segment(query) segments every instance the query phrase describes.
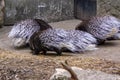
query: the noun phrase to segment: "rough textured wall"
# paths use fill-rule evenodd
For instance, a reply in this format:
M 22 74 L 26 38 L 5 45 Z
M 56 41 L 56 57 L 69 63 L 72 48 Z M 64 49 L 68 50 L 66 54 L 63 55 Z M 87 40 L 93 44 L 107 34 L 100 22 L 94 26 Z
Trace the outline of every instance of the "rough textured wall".
M 111 14 L 120 18 L 120 0 L 98 0 L 97 3 L 97 15 L 103 15 L 107 13 L 107 14 Z
M 5 18 L 5 24 L 9 24 L 13 23 L 22 19 L 31 18 L 39 18 L 44 20 L 48 22 L 58 21 L 63 20 L 70 19 L 74 17 L 73 11 L 74 7 L 74 0 L 6 0 L 6 4 L 5 13 L 6 11 Z
M 4 0 L 0 0 L 0 27 L 3 25 L 4 21 L 4 12 L 5 4 Z

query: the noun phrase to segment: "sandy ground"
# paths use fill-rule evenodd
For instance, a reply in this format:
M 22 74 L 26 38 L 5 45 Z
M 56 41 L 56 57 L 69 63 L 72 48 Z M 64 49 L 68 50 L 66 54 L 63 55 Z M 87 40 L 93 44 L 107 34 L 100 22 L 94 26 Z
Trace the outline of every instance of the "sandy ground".
M 88 69 L 101 71 L 106 73 L 118 76 L 120 75 L 120 63 L 118 63 L 102 59 L 93 58 L 89 57 L 80 57 L 64 55 L 65 56 L 58 56 L 52 55 L 47 56 L 43 55 L 39 56 L 24 54 L 16 54 L 16 53 L 1 49 L 0 50 L 0 80 L 49 80 L 50 76 L 54 73 L 56 67 L 57 68 L 62 68 L 60 62 L 64 62 L 66 59 L 70 66 L 75 66 L 79 67 L 83 69 Z M 97 80 L 102 80 L 102 77 L 99 79 L 95 77 L 96 79 Z M 88 75 L 82 75 L 83 78 L 87 76 Z M 104 80 L 108 80 L 110 79 L 106 79 Z M 91 80 L 93 79 L 88 79 Z M 118 80 L 120 80 L 119 78 Z M 111 78 L 112 80 L 112 77 Z
M 67 53 L 63 52 L 62 56 L 57 56 L 54 54 L 42 55 L 41 54 L 36 56 L 37 55 L 32 55 L 29 48 L 17 49 L 13 48 L 11 42 L 11 40 L 7 38 L 8 32 L 11 30 L 12 26 L 6 26 L 0 29 L 0 80 L 49 80 L 49 78 L 53 73 L 56 67 L 61 67 L 61 64 L 60 66 L 59 62 L 67 60 L 70 65 L 72 66 L 76 66 L 80 67 L 84 69 L 91 69 L 98 70 L 111 74 L 115 74 L 120 75 L 120 42 L 119 40 L 115 41 L 109 41 L 104 44 L 105 45 L 98 46 L 99 49 L 95 51 L 91 51 L 83 53 L 77 54 Z M 68 21 L 64 21 L 52 23 L 49 24 L 56 28 L 73 29 L 74 29 L 75 26 L 80 23 L 80 20 L 66 20 Z M 100 79 L 95 79 L 98 80 Z

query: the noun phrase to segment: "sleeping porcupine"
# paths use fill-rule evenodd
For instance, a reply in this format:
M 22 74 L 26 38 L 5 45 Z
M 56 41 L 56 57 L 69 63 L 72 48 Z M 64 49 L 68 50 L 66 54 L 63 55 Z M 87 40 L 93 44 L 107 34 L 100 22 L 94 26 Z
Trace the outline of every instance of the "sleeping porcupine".
M 40 19 L 25 19 L 27 20 L 23 20 L 15 24 L 14 25 L 10 32 L 9 33 L 8 37 L 12 38 L 13 42 L 12 42 L 14 47 L 22 47 L 26 45 L 27 44 L 28 44 L 30 38 L 34 32 L 40 31 L 44 30 L 48 28 L 52 28 L 49 24 L 44 21 Z
M 42 52 L 46 54 L 47 51 L 51 50 L 57 52 L 58 55 L 61 55 L 62 51 L 66 50 L 65 49 L 70 51 L 73 52 L 80 52 L 88 50 L 93 50 L 97 49 L 95 44 L 96 44 L 97 41 L 96 40 L 92 35 L 83 31 L 76 30 L 72 30 L 56 29 L 48 29 L 46 30 L 34 33 L 31 37 L 30 40 L 30 44 L 29 42 L 30 47 L 33 52 L 33 54 L 39 54 L 39 52 L 44 51 Z
M 107 38 L 111 37 L 115 38 L 113 37 L 117 37 L 118 33 L 119 35 L 119 39 L 120 37 L 120 33 L 117 32 L 120 30 L 119 27 L 120 29 L 120 21 L 116 18 L 112 16 L 108 15 L 105 16 L 99 17 L 97 16 L 85 21 L 84 21 L 76 27 L 76 30 L 82 30 L 87 32 L 91 34 L 98 40 L 98 44 L 100 44 L 104 42 Z

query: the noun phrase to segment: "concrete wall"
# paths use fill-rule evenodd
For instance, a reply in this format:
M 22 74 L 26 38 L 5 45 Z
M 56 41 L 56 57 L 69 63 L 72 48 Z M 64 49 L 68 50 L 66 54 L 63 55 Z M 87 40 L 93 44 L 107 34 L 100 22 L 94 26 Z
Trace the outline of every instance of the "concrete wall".
M 5 13 L 6 11 L 5 18 L 5 24 L 11 24 L 17 21 L 22 20 L 28 18 L 39 18 L 44 20 L 48 22 L 58 21 L 63 20 L 70 19 L 74 18 L 73 9 L 74 11 L 74 0 L 6 0 L 6 4 Z
M 5 24 L 12 24 L 17 21 L 29 18 L 39 18 L 44 20 L 48 22 L 52 22 L 57 21 L 70 19 L 74 18 L 74 0 L 5 0 L 6 5 L 5 10 Z M 111 14 L 116 16 L 120 18 L 120 0 L 97 0 L 97 6 L 96 4 L 97 10 L 97 15 Z
M 120 0 L 98 0 L 97 3 L 97 15 L 111 14 L 119 18 L 120 18 Z

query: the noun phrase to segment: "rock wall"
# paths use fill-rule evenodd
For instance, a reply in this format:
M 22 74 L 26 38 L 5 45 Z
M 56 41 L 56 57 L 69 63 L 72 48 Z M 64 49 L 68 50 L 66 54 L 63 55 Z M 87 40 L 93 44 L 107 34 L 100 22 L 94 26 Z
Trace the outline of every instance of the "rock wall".
M 110 14 L 115 16 L 119 18 L 120 18 L 120 0 L 98 0 L 97 3 L 97 15 L 98 15 Z
M 28 18 L 39 18 L 44 20 L 48 22 L 58 21 L 63 20 L 70 19 L 74 18 L 74 12 L 73 14 L 74 8 L 74 0 L 6 0 L 5 17 L 5 24 L 13 24 L 14 22 Z

